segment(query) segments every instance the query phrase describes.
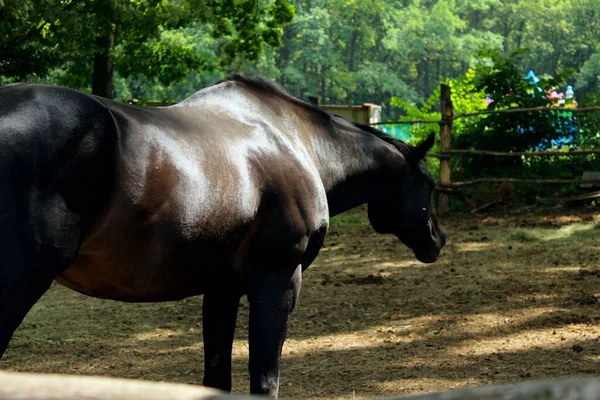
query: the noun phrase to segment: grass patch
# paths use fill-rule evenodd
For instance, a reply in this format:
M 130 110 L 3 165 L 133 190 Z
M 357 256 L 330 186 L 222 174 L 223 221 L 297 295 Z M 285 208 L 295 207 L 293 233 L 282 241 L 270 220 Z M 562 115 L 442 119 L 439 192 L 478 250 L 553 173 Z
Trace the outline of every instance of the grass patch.
M 520 242 L 533 242 L 541 240 L 541 238 L 537 232 L 533 230 L 516 229 L 509 232 L 508 236 L 509 240 Z
M 336 216 L 330 219 L 330 227 L 364 226 L 370 226 L 367 215 L 366 209 L 360 208 L 356 208 Z
M 552 232 L 548 235 L 547 239 L 554 240 L 568 239 L 577 234 L 581 234 L 585 236 L 589 233 L 591 233 L 595 230 L 600 229 L 599 222 L 593 222 L 588 224 L 582 224 L 578 223 L 564 226 L 557 230 Z M 595 231 L 594 234 L 598 234 Z
M 525 243 L 550 240 L 568 241 L 597 236 L 600 229 L 600 220 L 586 224 L 576 223 L 564 226 L 558 229 L 539 229 L 541 228 L 524 229 L 520 228 L 510 231 L 508 235 L 509 240 Z

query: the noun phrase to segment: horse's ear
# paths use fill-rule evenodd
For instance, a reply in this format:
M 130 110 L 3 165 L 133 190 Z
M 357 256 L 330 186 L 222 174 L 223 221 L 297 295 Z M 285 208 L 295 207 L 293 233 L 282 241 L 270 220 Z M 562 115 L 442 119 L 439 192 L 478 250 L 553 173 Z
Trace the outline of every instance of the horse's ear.
M 425 157 L 427 153 L 433 146 L 435 142 L 435 133 L 431 133 L 427 138 L 427 139 L 414 148 L 413 152 L 411 156 L 412 161 L 415 163 L 419 161 Z

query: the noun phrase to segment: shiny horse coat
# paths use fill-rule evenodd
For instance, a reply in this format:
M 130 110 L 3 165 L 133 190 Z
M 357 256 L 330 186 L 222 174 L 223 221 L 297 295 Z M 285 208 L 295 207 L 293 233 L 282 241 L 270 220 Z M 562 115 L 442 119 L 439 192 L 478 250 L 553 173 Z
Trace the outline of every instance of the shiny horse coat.
M 82 293 L 95 297 L 132 302 L 167 301 L 203 294 L 203 329 L 205 352 L 205 385 L 227 390 L 231 389 L 231 349 L 239 300 L 246 294 L 250 305 L 249 333 L 251 392 L 277 396 L 280 356 L 290 315 L 298 298 L 302 273 L 316 257 L 327 233 L 329 217 L 368 202 L 370 223 L 377 232 L 394 234 L 414 251 L 420 261 L 434 262 L 445 242 L 445 233 L 439 226 L 430 202 L 434 183 L 422 160 L 433 143 L 433 136 L 416 148 L 406 145 L 370 127 L 349 122 L 291 96 L 270 81 L 236 75 L 200 91 L 172 107 L 148 108 L 124 105 L 65 88 L 30 84 L 15 84 L 0 88 L 0 355 L 4 353 L 15 329 L 53 280 Z

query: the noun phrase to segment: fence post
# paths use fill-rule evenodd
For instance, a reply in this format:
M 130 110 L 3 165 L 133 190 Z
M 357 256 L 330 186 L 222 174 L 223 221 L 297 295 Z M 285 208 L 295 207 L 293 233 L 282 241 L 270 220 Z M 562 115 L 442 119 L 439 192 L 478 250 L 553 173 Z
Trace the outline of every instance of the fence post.
M 440 159 L 440 168 L 439 181 L 441 185 L 443 185 L 451 182 L 450 159 L 445 152 L 451 149 L 451 140 L 453 113 L 451 98 L 451 91 L 449 86 L 441 83 L 441 94 L 440 103 L 441 107 L 442 123 L 440 123 L 440 152 L 442 156 Z M 441 215 L 445 214 L 449 208 L 449 196 L 448 191 L 443 190 L 438 192 L 437 207 L 437 212 Z

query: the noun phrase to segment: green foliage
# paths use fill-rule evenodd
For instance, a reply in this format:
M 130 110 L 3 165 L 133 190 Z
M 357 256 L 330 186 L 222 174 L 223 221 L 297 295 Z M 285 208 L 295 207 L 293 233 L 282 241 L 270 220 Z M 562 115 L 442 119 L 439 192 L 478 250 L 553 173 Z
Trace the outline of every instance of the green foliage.
M 114 48 L 111 53 L 115 60 L 115 67 L 121 76 L 146 76 L 163 84 L 170 84 L 184 79 L 193 71 L 212 70 L 218 66 L 222 68 L 245 59 L 255 61 L 264 52 L 264 45 L 273 46 L 281 45 L 282 27 L 294 18 L 294 7 L 285 0 L 231 0 L 227 1 L 207 0 L 91 0 L 87 1 L 67 0 L 4 0 L 0 7 L 0 34 L 4 38 L 0 44 L 0 77 L 20 80 L 52 76 L 55 67 L 78 77 L 61 81 L 82 89 L 89 86 L 94 55 L 98 50 L 95 43 L 95 38 L 108 35 L 114 38 Z M 212 55 L 207 57 L 197 46 L 196 33 L 177 29 L 196 23 L 208 26 L 210 34 L 217 44 Z M 207 34 L 206 30 L 198 29 L 199 33 Z
M 463 77 L 444 82 L 451 87 L 451 99 L 455 113 L 470 113 L 480 111 L 486 108 L 484 102 L 485 96 L 484 92 L 476 89 L 475 79 L 476 75 L 475 70 L 471 68 L 467 72 Z M 441 120 L 441 111 L 435 111 L 440 109 L 440 87 L 438 86 L 420 107 L 416 105 L 412 102 L 398 97 L 392 97 L 391 105 L 400 109 L 403 115 L 398 118 L 399 121 L 422 120 L 426 120 L 437 121 Z M 411 124 L 406 128 L 414 138 L 413 144 L 425 139 L 431 132 L 435 132 L 438 138 L 440 129 L 438 124 Z M 468 133 L 470 128 L 473 124 L 473 120 L 465 118 L 453 121 L 453 137 Z M 428 167 L 434 170 L 439 170 L 439 159 L 427 159 Z M 439 145 L 435 145 L 432 151 L 439 152 Z
M 139 45 L 129 42 L 117 47 L 114 52 L 116 69 L 124 76 L 146 76 L 156 78 L 158 82 L 164 85 L 183 80 L 194 70 L 208 70 L 216 68 L 215 57 L 204 57 L 196 52 L 193 41 L 194 37 L 185 35 L 183 31 L 162 31 L 159 39 L 151 39 Z
M 595 46 L 595 53 L 587 60 L 583 64 L 578 75 L 578 80 L 575 89 L 587 89 L 587 93 L 591 95 L 597 95 L 600 91 L 600 45 Z
M 283 26 L 292 21 L 295 15 L 295 8 L 284 0 L 274 0 L 270 5 L 265 7 L 263 2 L 256 0 L 211 0 L 209 3 L 217 18 L 212 19 L 213 27 L 212 34 L 214 38 L 224 38 L 225 42 L 220 49 L 223 54 L 220 61 L 221 66 L 231 65 L 234 61 L 244 59 L 256 61 L 263 51 L 263 43 L 272 46 L 281 46 L 282 42 Z
M 0 8 L 0 83 L 16 79 L 39 80 L 41 76 L 47 81 L 89 90 L 92 70 L 91 60 L 95 52 L 94 37 L 110 30 L 112 24 L 116 25 L 115 62 L 119 82 L 115 81 L 116 98 L 125 99 L 127 91 L 135 98 L 165 96 L 180 100 L 214 78 L 220 78 L 233 71 L 264 75 L 277 81 L 292 93 L 301 97 L 318 96 L 321 103 L 350 104 L 374 103 L 382 105 L 382 119 L 392 120 L 404 115 L 403 107 L 390 106 L 391 98 L 396 96 L 421 110 L 442 81 L 449 83 L 455 93 L 461 84 L 473 84 L 472 80 L 454 82 L 478 64 L 477 51 L 489 47 L 506 55 L 520 48 L 532 49 L 515 59 L 517 71 L 522 74 L 531 68 L 539 75 L 557 76 L 568 67 L 577 71 L 568 82 L 574 86 L 579 103 L 589 93 L 598 93 L 600 86 L 600 32 L 597 15 L 600 0 L 568 0 L 556 2 L 525 0 L 310 0 L 130 0 L 2 0 Z M 452 96 L 458 113 L 480 108 L 479 99 L 457 103 L 466 97 Z M 454 135 L 460 135 L 474 119 L 456 120 Z M 426 126 L 416 134 L 420 138 L 429 130 Z
M 450 86 L 451 92 L 451 99 L 455 114 L 467 114 L 479 112 L 485 110 L 487 107 L 485 103 L 486 95 L 485 90 L 479 89 L 476 82 L 477 74 L 475 68 L 469 68 L 463 77 L 451 80 L 446 83 Z M 457 119 L 453 121 L 453 127 L 452 136 L 456 137 L 470 133 L 477 122 L 481 120 L 485 120 L 486 114 L 478 117 L 472 118 L 467 117 Z
M 564 111 L 482 115 L 474 117 L 456 119 L 453 123 L 453 148 L 501 151 L 520 151 L 552 149 L 561 149 L 568 153 L 569 149 L 590 148 L 600 148 L 600 113 L 588 113 L 573 115 L 566 107 Z M 451 87 L 452 102 L 455 114 L 473 113 L 484 110 L 502 110 L 514 108 L 529 108 L 552 105 L 547 94 L 552 89 L 563 85 L 573 71 L 567 70 L 554 77 L 546 76 L 536 84 L 526 81 L 523 73 L 518 66 L 521 59 L 529 53 L 525 50 L 518 50 L 507 56 L 495 49 L 485 49 L 477 53 L 477 63 L 462 77 L 445 82 Z M 456 181 L 489 177 L 506 177 L 532 179 L 578 179 L 584 170 L 600 170 L 600 157 L 590 155 L 585 157 L 508 158 L 504 157 L 474 156 L 454 157 L 451 163 L 453 177 Z M 551 196 L 572 193 L 575 189 L 574 185 L 551 186 L 535 185 L 519 185 L 515 188 L 486 185 L 465 188 L 455 191 L 454 200 L 461 195 L 480 204 L 503 197 L 507 190 L 512 193 L 506 201 L 516 197 L 518 201 L 530 204 Z M 403 115 L 400 120 L 423 119 L 440 120 L 438 89 L 420 107 L 409 101 L 394 97 L 390 104 L 401 109 Z M 599 105 L 600 96 L 588 95 L 578 106 Z M 411 132 L 417 139 L 427 134 L 427 127 L 415 126 Z M 488 107 L 484 101 L 488 95 L 492 101 Z M 427 160 L 431 167 L 436 168 L 434 160 Z M 565 105 L 571 106 L 573 101 L 567 101 Z
M 438 88 L 428 98 L 420 108 L 411 102 L 397 97 L 392 97 L 391 105 L 401 109 L 405 115 L 398 118 L 399 121 L 421 120 L 422 121 L 437 121 L 441 120 L 441 111 L 434 111 L 434 107 L 439 108 L 440 89 Z M 438 124 L 429 123 L 427 124 L 410 124 L 402 125 L 407 132 L 414 138 L 406 142 L 415 145 L 424 140 L 427 136 L 433 132 L 439 139 L 439 131 L 440 129 Z M 435 158 L 426 158 L 427 166 L 431 171 L 435 171 L 439 170 L 439 160 Z M 431 150 L 433 152 L 439 152 L 439 143 L 436 143 Z
M 483 90 L 478 90 L 476 86 L 476 73 L 475 69 L 469 68 L 464 76 L 443 82 L 451 87 L 451 100 L 455 114 L 471 113 L 484 110 L 486 107 L 484 100 L 486 96 Z M 398 118 L 399 121 L 422 120 L 426 120 L 437 121 L 441 120 L 440 104 L 440 86 L 438 86 L 420 107 L 413 102 L 408 100 L 393 96 L 390 105 L 400 109 L 403 115 Z M 435 124 L 414 124 L 411 129 L 411 135 L 419 140 L 426 138 L 433 130 L 437 135 L 439 132 L 439 125 Z M 463 134 L 469 132 L 469 128 L 472 124 L 472 119 L 463 118 L 453 121 L 453 136 L 458 136 Z
M 513 114 L 493 114 L 479 120 L 470 127 L 469 134 L 460 137 L 457 144 L 462 148 L 473 148 L 483 150 L 510 151 L 524 151 L 536 148 L 541 150 L 553 147 L 558 140 L 570 134 L 570 116 L 566 117 L 564 113 L 546 112 L 529 112 Z M 486 93 L 492 100 L 488 108 L 492 110 L 503 110 L 513 108 L 531 108 L 551 105 L 547 95 L 552 89 L 563 85 L 572 71 L 567 71 L 554 78 L 541 79 L 537 84 L 524 79 L 523 74 L 517 66 L 518 59 L 528 52 L 522 49 L 514 52 L 505 58 L 498 50 L 486 49 L 478 53 L 479 62 L 476 66 L 473 81 L 476 93 Z
M 599 132 L 598 115 L 575 117 L 564 107 L 564 111 L 493 114 L 479 117 L 457 128 L 453 141 L 453 148 L 500 151 L 505 152 L 553 149 L 567 152 L 571 149 L 594 148 Z M 545 77 L 536 84 L 526 81 L 517 65 L 519 58 L 528 53 L 524 49 L 505 57 L 496 50 L 485 50 L 478 53 L 479 61 L 465 87 L 474 91 L 472 97 L 467 91 L 460 94 L 481 104 L 484 92 L 491 98 L 490 110 L 518 109 L 554 105 L 547 95 L 552 89 L 563 84 L 572 71 L 567 71 L 555 77 Z M 584 157 L 568 157 L 558 156 L 538 158 L 473 156 L 461 157 L 454 165 L 453 180 L 473 179 L 487 177 L 506 177 L 532 179 L 575 179 L 581 177 L 583 171 L 600 169 L 600 158 L 591 155 Z M 516 187 L 517 198 L 532 203 L 544 197 L 573 192 L 574 186 L 520 185 Z M 480 196 L 485 192 L 498 195 L 500 189 L 494 184 L 487 187 L 466 188 L 462 190 L 466 197 Z
M 390 104 L 395 107 L 402 109 L 405 115 L 399 117 L 399 121 L 422 120 L 438 121 L 441 120 L 441 111 L 434 111 L 435 105 L 439 109 L 440 89 L 438 88 L 426 99 L 423 105 L 419 107 L 411 102 L 397 97 L 392 97 Z M 418 139 L 425 139 L 432 130 L 437 133 L 439 133 L 439 125 L 433 124 L 417 125 L 411 130 L 411 134 Z
M 583 148 L 593 148 L 600 149 L 600 112 L 591 112 L 587 113 L 578 114 L 576 118 L 577 118 L 580 136 L 575 137 L 574 143 Z M 600 105 L 600 92 L 596 93 L 588 93 L 579 105 L 581 107 L 596 106 Z

